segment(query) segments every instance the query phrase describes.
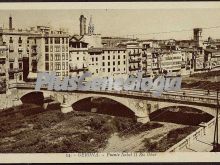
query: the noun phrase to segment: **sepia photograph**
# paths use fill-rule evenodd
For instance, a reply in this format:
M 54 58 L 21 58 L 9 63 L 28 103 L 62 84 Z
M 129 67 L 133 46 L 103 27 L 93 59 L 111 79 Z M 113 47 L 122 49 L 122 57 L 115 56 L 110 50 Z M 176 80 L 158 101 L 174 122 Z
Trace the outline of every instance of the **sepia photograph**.
M 2 3 L 0 9 L 0 162 L 12 155 L 27 154 L 27 158 L 39 154 L 47 155 L 54 154 L 52 162 L 56 160 L 56 154 L 61 154 L 62 159 L 71 158 L 76 161 L 92 158 L 91 160 L 112 158 L 116 161 L 126 162 L 125 157 L 138 158 L 138 154 L 142 161 L 154 157 L 158 160 L 165 154 L 169 154 L 171 160 L 171 154 L 186 155 L 192 155 L 196 153 L 202 160 L 205 153 L 216 153 L 220 151 L 219 134 L 220 62 L 220 3 L 216 2 L 154 3 L 147 2 L 137 4 L 129 3 L 71 3 L 40 3 L 34 4 Z M 33 161 L 40 160 L 40 156 Z

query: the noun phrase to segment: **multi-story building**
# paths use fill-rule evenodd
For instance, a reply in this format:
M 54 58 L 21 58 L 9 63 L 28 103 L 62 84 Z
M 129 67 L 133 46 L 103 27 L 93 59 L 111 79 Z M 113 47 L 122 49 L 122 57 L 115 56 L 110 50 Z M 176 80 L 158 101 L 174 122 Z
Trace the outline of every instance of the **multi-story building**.
M 89 63 L 88 69 L 92 74 L 93 75 L 99 75 L 101 74 L 100 70 L 101 72 L 102 56 L 102 48 L 89 48 L 88 51 L 89 57 L 89 61 L 88 59 Z
M 8 59 L 7 61 L 8 55 L 8 48 L 3 41 L 1 37 L 0 38 L 0 93 L 4 93 L 6 90 L 6 82 L 8 79 Z
M 142 54 L 142 47 L 138 44 L 140 43 L 133 41 L 131 41 L 126 43 L 126 47 L 128 55 L 127 68 L 128 66 L 128 74 L 131 75 L 137 75 L 137 71 L 138 72 L 142 70 L 142 57 L 141 52 Z
M 56 72 L 56 76 L 58 76 L 62 78 L 65 76 L 69 75 L 69 35 L 66 33 L 62 31 L 54 31 L 49 27 L 43 26 L 39 26 L 38 25 L 37 30 L 40 34 L 30 36 L 28 37 L 29 41 L 30 52 L 29 65 L 29 70 L 30 74 L 29 78 L 35 78 L 36 73 L 39 72 Z M 30 76 L 34 74 L 34 77 Z
M 165 71 L 170 72 L 175 72 L 179 73 L 181 72 L 182 64 L 182 55 L 181 51 L 166 51 L 161 54 L 161 66 L 160 64 L 162 72 L 165 70 Z
M 29 52 L 28 45 L 29 44 L 28 37 L 31 33 L 36 33 L 29 30 L 25 30 L 19 29 L 17 30 L 12 27 L 12 17 L 9 17 L 9 29 L 1 29 L 0 32 L 1 37 L 2 35 L 3 41 L 9 48 L 9 56 L 8 58 L 9 62 L 9 66 L 8 70 L 9 74 L 9 80 L 11 80 L 22 81 L 26 79 L 27 75 L 26 71 L 24 70 L 24 66 L 26 66 L 28 61 Z
M 102 57 L 101 71 L 103 76 L 107 76 L 118 77 L 118 76 L 122 77 L 127 75 L 127 55 L 126 48 L 119 48 L 115 47 L 113 48 L 103 48 Z
M 69 74 L 72 76 L 80 75 L 84 72 L 88 70 L 89 57 L 88 50 L 88 43 L 86 43 L 74 37 L 70 39 L 69 44 Z
M 204 58 L 205 62 L 205 68 L 210 69 L 208 70 L 212 69 L 216 69 L 220 67 L 220 51 L 216 49 L 206 49 L 205 52 L 205 60 Z

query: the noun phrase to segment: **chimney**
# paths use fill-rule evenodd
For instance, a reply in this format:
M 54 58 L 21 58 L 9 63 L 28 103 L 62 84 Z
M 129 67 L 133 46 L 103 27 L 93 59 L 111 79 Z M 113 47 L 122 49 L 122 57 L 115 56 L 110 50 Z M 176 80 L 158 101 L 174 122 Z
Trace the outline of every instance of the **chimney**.
M 9 30 L 12 30 L 13 26 L 12 28 L 12 17 L 10 15 L 9 20 Z

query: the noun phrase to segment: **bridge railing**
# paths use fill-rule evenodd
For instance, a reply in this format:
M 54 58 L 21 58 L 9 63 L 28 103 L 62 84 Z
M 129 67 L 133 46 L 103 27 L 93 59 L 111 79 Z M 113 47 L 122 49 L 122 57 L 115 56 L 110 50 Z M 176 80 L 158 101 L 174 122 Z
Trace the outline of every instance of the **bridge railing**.
M 206 123 L 204 127 L 202 127 L 198 128 L 198 129 L 176 144 L 167 150 L 166 152 L 174 152 L 179 151 L 185 148 L 190 148 L 190 146 L 193 142 L 194 141 L 201 137 L 205 136 L 208 130 L 212 128 L 210 127 L 213 127 L 214 124 L 215 126 L 216 118 L 214 118 L 211 120 L 207 123 Z
M 183 101 L 201 103 L 212 104 L 216 105 L 217 103 L 217 98 L 209 96 L 202 95 L 197 95 L 187 94 L 183 95 L 183 94 L 177 91 L 175 94 L 173 90 L 172 92 L 163 92 L 159 98 L 162 99 L 167 100 L 174 100 L 182 102 Z M 159 97 L 156 97 L 152 94 L 153 90 L 144 92 L 138 91 L 116 91 L 102 90 L 97 92 L 100 92 L 98 93 L 116 94 L 121 94 L 127 96 L 135 96 L 146 97 L 157 98 Z M 34 89 L 35 87 L 35 83 L 33 82 L 29 82 L 27 83 L 19 83 L 9 84 L 9 88 L 30 88 Z M 42 89 L 47 89 L 47 87 L 46 85 L 42 85 Z M 95 92 L 93 91 L 83 91 L 86 92 Z

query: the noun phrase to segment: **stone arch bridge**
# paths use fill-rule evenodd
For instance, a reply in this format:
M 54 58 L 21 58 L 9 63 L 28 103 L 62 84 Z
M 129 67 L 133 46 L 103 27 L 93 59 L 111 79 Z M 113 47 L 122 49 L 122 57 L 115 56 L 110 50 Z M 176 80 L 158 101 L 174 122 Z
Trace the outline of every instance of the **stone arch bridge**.
M 138 122 L 145 123 L 149 121 L 149 114 L 159 109 L 176 106 L 182 106 L 195 108 L 205 112 L 213 116 L 217 115 L 216 114 L 216 98 L 207 98 L 195 96 L 184 96 L 173 93 L 169 94 L 163 94 L 159 97 L 154 97 L 149 93 L 144 92 L 120 91 L 102 91 L 98 92 L 92 91 L 74 91 L 70 92 L 66 91 L 49 91 L 44 89 L 39 92 L 43 92 L 44 98 L 49 97 L 55 99 L 61 103 L 61 110 L 65 113 L 72 111 L 72 104 L 76 103 L 76 102 L 86 98 L 92 98 L 101 97 L 110 99 L 115 101 L 125 106 L 134 112 Z M 20 99 L 25 95 L 32 92 L 37 92 L 32 88 L 27 88 L 23 86 L 23 87 L 12 88 L 11 90 L 17 90 L 17 93 Z

